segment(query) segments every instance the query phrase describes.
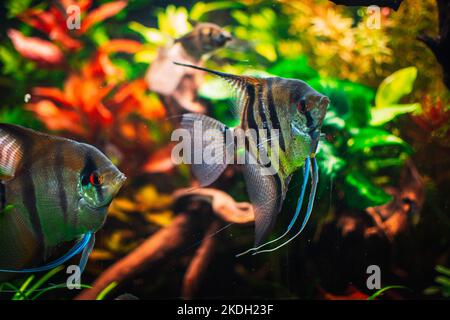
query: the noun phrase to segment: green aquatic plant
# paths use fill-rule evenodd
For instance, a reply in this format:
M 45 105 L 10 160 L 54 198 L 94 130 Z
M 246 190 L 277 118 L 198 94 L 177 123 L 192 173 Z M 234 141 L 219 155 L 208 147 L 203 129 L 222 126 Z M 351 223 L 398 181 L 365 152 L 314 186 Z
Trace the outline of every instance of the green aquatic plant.
M 441 265 L 437 265 L 435 268 L 437 275 L 434 280 L 435 281 L 435 285 L 429 287 L 423 292 L 427 295 L 432 295 L 439 294 L 439 293 L 445 298 L 450 298 L 450 268 Z
M 420 110 L 420 103 L 399 104 L 400 99 L 404 96 L 410 94 L 413 88 L 414 82 L 417 76 L 417 67 L 409 67 L 397 71 L 382 81 L 382 82 L 378 88 L 375 98 L 375 104 L 371 109 L 371 117 L 370 124 L 375 126 L 382 125 L 395 118 L 397 115 L 414 112 Z
M 107 286 L 100 292 L 96 298 L 96 300 L 104 300 L 106 296 L 107 295 L 118 285 L 117 282 L 112 282 Z
M 366 299 L 369 300 L 374 300 L 379 297 L 383 295 L 385 293 L 390 290 L 397 289 L 403 289 L 410 290 L 410 289 L 404 286 L 398 285 L 389 285 L 391 286 L 387 286 L 378 290 L 373 294 Z
M 323 177 L 327 180 L 334 179 L 339 189 L 343 191 L 347 205 L 359 209 L 385 204 L 393 198 L 384 191 L 383 187 L 395 182 L 393 178 L 398 174 L 405 161 L 412 153 L 412 148 L 391 130 L 380 127 L 390 122 L 398 115 L 416 110 L 417 104 L 402 105 L 397 103 L 401 97 L 411 91 L 416 74 L 415 68 L 411 67 L 394 73 L 382 82 L 376 93 L 370 88 L 353 82 L 328 78 L 317 78 L 309 81 L 310 85 L 329 97 L 331 101 L 322 131 L 326 134 L 327 143 L 322 143 L 321 151 L 318 155 L 319 164 L 322 168 Z M 372 106 L 375 101 L 375 107 Z
M 13 293 L 11 300 L 36 300 L 44 294 L 57 289 L 67 289 L 67 283 L 59 284 L 49 284 L 48 281 L 65 268 L 61 265 L 49 271 L 41 277 L 35 281 L 36 275 L 34 274 L 30 275 L 21 282 L 20 286 L 18 286 L 14 283 L 10 282 L 6 282 L 0 283 L 0 294 L 5 293 Z M 91 286 L 84 284 L 80 284 L 80 288 L 91 288 Z M 44 287 L 45 284 L 48 284 L 48 286 Z

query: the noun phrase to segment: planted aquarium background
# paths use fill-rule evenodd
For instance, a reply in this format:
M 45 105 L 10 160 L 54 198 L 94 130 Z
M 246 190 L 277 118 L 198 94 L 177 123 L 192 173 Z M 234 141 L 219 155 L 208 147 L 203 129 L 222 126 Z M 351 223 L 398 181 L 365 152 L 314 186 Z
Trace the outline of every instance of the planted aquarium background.
M 365 299 L 441 299 L 450 297 L 450 141 L 448 5 L 447 1 L 421 0 L 392 1 L 391 7 L 346 6 L 344 1 L 309 0 L 287 1 L 166 1 L 144 0 L 116 1 L 64 0 L 56 1 L 10 0 L 2 2 L 0 44 L 0 122 L 14 124 L 93 145 L 103 152 L 127 177 L 127 181 L 110 205 L 106 222 L 96 235 L 96 243 L 77 288 L 69 290 L 67 266 L 78 263 L 77 257 L 45 273 L 17 274 L 0 284 L 0 300 L 113 299 L 128 294 L 141 299 L 188 298 Z M 254 234 L 253 217 L 241 169 L 231 165 L 213 185 L 201 189 L 187 165 L 173 164 L 171 135 L 183 113 L 204 113 L 232 127 L 240 121 L 233 116 L 234 95 L 221 78 L 173 65 L 173 60 L 233 74 L 301 79 L 330 99 L 318 149 L 319 183 L 311 218 L 300 236 L 277 251 L 255 255 L 235 256 L 253 246 Z M 269 240 L 284 232 L 296 208 L 302 177 L 301 168 L 292 178 L 285 201 Z M 379 283 L 370 278 L 376 270 L 381 275 Z M 63 244 L 58 255 L 71 244 Z

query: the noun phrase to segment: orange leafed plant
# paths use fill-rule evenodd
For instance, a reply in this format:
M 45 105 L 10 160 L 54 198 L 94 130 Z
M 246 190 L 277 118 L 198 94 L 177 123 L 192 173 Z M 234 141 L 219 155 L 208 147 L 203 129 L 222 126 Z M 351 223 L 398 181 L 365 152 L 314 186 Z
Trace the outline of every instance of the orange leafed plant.
M 40 66 L 51 67 L 59 67 L 63 65 L 64 59 L 63 51 L 75 51 L 82 48 L 82 41 L 78 38 L 95 24 L 117 14 L 127 5 L 127 1 L 115 1 L 104 4 L 88 12 L 92 5 L 92 0 L 86 0 L 72 1 L 70 0 L 54 1 L 47 10 L 32 8 L 21 13 L 18 17 L 20 20 L 46 35 L 50 41 L 34 37 L 28 37 L 16 30 L 12 29 L 8 30 L 8 35 L 17 51 L 26 58 L 37 62 Z M 79 28 L 69 28 L 68 24 L 71 19 L 75 19 L 74 14 L 80 14 L 80 24 Z M 72 11 L 71 8 L 77 8 L 78 11 Z
M 442 101 L 438 96 L 434 104 L 431 100 L 430 96 L 425 96 L 423 100 L 422 107 L 422 113 L 418 115 L 412 116 L 413 121 L 418 125 L 424 130 L 428 132 L 432 132 L 439 129 L 450 121 L 450 109 L 444 109 Z
M 32 100 L 27 106 L 48 129 L 61 132 L 73 137 L 90 143 L 106 149 L 112 146 L 119 151 L 118 159 L 125 158 L 130 154 L 134 154 L 132 163 L 139 159 L 135 151 L 145 158 L 132 164 L 139 167 L 144 163 L 153 148 L 154 141 L 149 133 L 148 122 L 165 118 L 165 110 L 158 98 L 153 95 L 149 95 L 143 78 L 124 83 L 119 82 L 122 70 L 115 66 L 109 59 L 108 53 L 112 52 L 123 46 L 118 45 L 124 41 L 128 43 L 126 51 L 130 52 L 139 48 L 139 44 L 127 40 L 114 40 L 97 51 L 92 58 L 82 67 L 80 72 L 71 72 L 66 79 L 61 89 L 53 87 L 35 87 L 32 91 Z

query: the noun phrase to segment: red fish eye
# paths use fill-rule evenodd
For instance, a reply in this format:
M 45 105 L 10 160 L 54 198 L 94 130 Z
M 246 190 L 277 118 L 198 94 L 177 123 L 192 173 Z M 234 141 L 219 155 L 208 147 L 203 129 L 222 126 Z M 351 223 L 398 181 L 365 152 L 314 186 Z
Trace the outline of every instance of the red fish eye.
M 98 186 L 102 184 L 103 180 L 103 178 L 99 173 L 95 171 L 90 174 L 89 179 L 90 184 L 94 186 Z

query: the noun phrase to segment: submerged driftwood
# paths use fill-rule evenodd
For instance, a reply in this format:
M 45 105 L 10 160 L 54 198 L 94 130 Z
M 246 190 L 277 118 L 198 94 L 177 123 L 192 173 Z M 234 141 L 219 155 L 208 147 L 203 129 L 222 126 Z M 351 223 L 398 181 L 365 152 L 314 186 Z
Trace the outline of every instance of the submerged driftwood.
M 95 299 L 101 291 L 114 282 L 119 285 L 131 279 L 140 273 L 158 265 L 162 264 L 175 254 L 187 249 L 189 245 L 186 239 L 191 238 L 193 234 L 203 231 L 203 239 L 200 246 L 195 253 L 188 267 L 184 277 L 182 292 L 185 298 L 195 297 L 201 284 L 203 273 L 211 262 L 215 239 L 214 235 L 219 231 L 224 221 L 230 223 L 245 224 L 253 221 L 254 215 L 251 205 L 247 203 L 238 203 L 226 193 L 220 190 L 205 188 L 200 188 L 193 190 L 186 189 L 177 191 L 174 195 L 175 201 L 174 210 L 178 215 L 171 224 L 152 235 L 138 247 L 126 256 L 109 267 L 100 276 L 93 284 L 91 289 L 84 290 L 75 298 L 79 300 L 86 300 Z

